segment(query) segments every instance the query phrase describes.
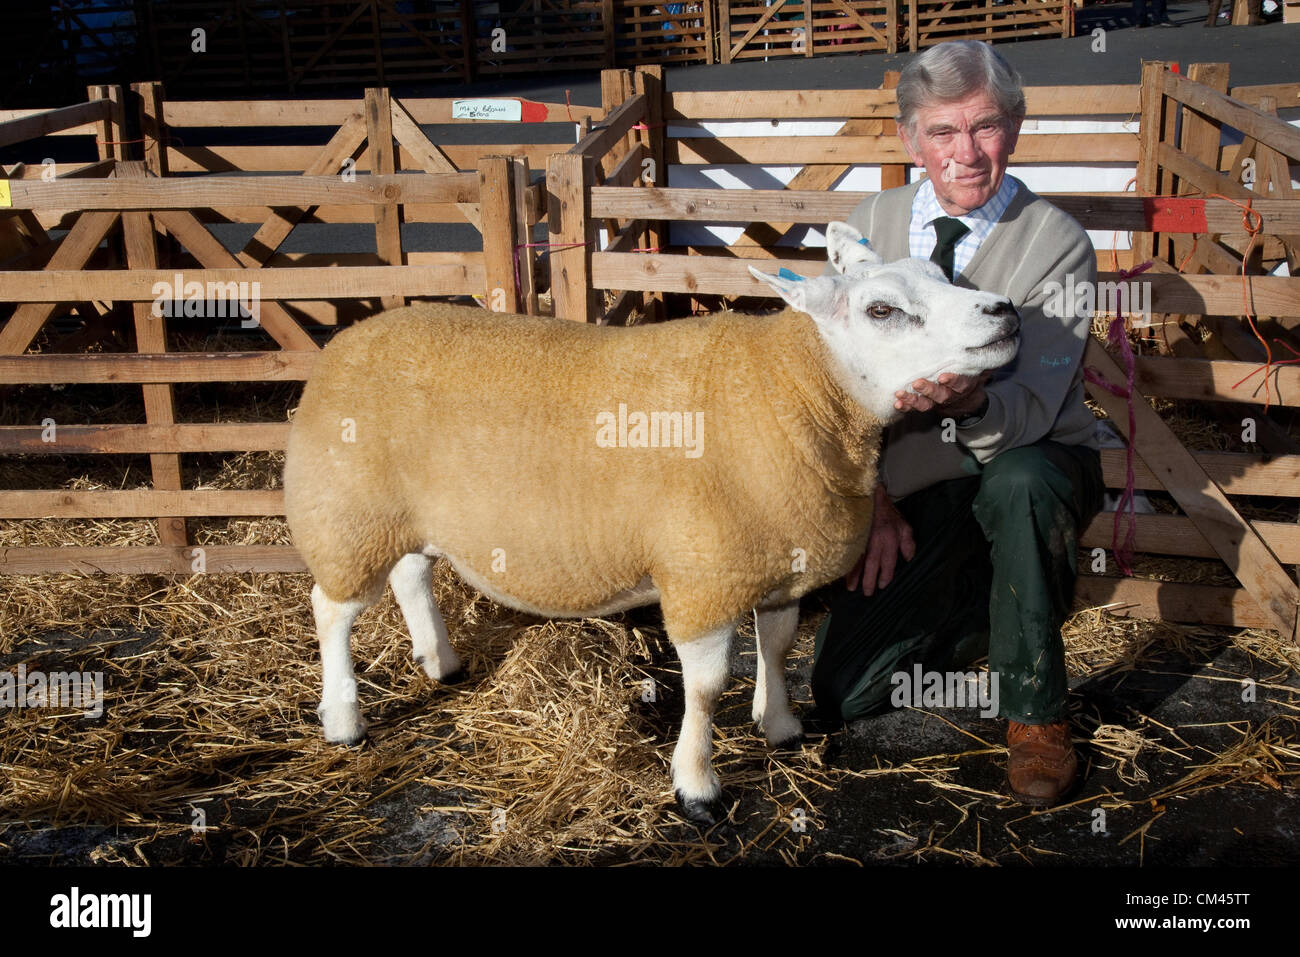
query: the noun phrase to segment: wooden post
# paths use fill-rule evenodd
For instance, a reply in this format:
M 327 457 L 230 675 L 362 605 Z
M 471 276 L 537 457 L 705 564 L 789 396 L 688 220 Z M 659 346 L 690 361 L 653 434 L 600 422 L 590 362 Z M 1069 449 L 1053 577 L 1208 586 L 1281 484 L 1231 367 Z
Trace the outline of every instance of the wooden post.
M 114 159 L 119 160 L 126 158 L 125 117 L 122 88 L 118 86 L 99 85 L 87 87 L 87 98 L 92 101 L 109 100 L 109 117 L 96 123 L 96 139 L 97 155 L 100 160 Z
M 152 270 L 159 267 L 150 212 L 128 211 L 122 213 L 123 230 L 127 265 L 130 269 Z M 151 303 L 137 301 L 132 304 L 137 348 L 138 353 L 162 353 L 167 351 L 165 317 L 152 315 Z M 175 423 L 173 392 L 171 383 L 142 385 L 147 425 L 171 425 Z M 182 489 L 180 455 L 175 453 L 155 453 L 150 455 L 154 489 L 177 491 Z M 183 546 L 188 543 L 186 521 L 183 517 L 171 515 L 158 517 L 159 542 L 165 546 Z M 144 164 L 139 162 L 124 162 L 118 166 L 118 175 L 123 178 L 145 178 L 147 174 Z
M 885 0 L 886 6 L 886 53 L 893 54 L 898 52 L 898 6 L 899 0 Z
M 716 49 L 717 41 L 717 19 L 716 6 L 725 4 L 727 0 L 702 0 L 704 20 L 705 62 L 711 64 L 718 62 L 718 54 Z
M 1167 65 L 1161 61 L 1144 61 L 1142 66 L 1140 95 L 1141 107 L 1136 187 L 1139 196 L 1156 196 L 1159 189 L 1159 171 L 1158 154 L 1165 117 L 1164 75 Z M 1154 233 L 1137 231 L 1134 235 L 1133 252 L 1135 264 L 1154 258 L 1157 238 Z
M 591 252 L 595 241 L 594 229 L 586 204 L 590 186 L 594 181 L 594 158 L 574 153 L 552 154 L 548 159 L 547 184 L 551 275 L 551 284 L 555 317 L 583 322 L 594 322 L 598 315 L 591 280 Z
M 803 18 L 805 34 L 805 58 L 811 58 L 814 56 L 814 45 L 815 41 L 813 0 L 804 0 L 803 5 Z
M 632 71 L 624 69 L 607 69 L 600 72 L 602 121 L 606 118 L 632 94 Z M 607 176 L 626 152 L 637 144 L 638 140 L 636 132 L 630 130 L 623 138 L 619 149 L 609 151 L 602 159 L 602 170 Z
M 663 97 L 663 67 L 658 65 L 638 67 L 634 79 L 634 92 L 646 95 L 646 130 L 642 139 L 652 160 L 653 182 L 655 186 L 667 186 L 667 175 Z M 664 250 L 668 242 L 668 228 L 666 222 L 653 220 L 648 222 L 647 245 L 650 250 Z M 666 318 L 663 293 L 656 291 L 646 297 L 647 317 L 652 321 L 660 321 Z
M 719 51 L 722 63 L 727 64 L 731 62 L 731 37 L 730 4 L 729 0 L 718 0 L 719 20 Z
M 520 292 L 515 277 L 515 219 L 512 200 L 513 186 L 509 156 L 483 156 L 478 164 L 479 198 L 481 214 L 483 257 L 486 281 L 485 296 L 488 309 L 495 312 L 516 313 L 520 311 Z
M 157 177 L 168 176 L 167 138 L 164 114 L 164 91 L 162 83 L 155 81 L 132 84 L 131 90 L 138 97 L 140 126 L 143 140 L 143 160 L 149 173 Z
M 372 175 L 394 174 L 397 169 L 391 117 L 391 104 L 388 90 L 383 88 L 366 88 L 365 103 L 368 145 L 370 150 Z M 379 261 L 382 265 L 404 265 L 401 238 L 401 206 L 395 204 L 375 205 L 376 242 Z M 381 300 L 385 309 L 395 308 L 405 304 L 404 296 L 386 296 Z
M 896 164 L 881 164 L 881 191 L 907 185 L 909 164 L 905 163 Z M 881 89 L 896 89 L 900 76 L 900 71 L 890 70 L 885 73 Z M 882 125 L 882 133 L 886 136 L 890 135 L 899 136 L 896 119 L 886 119 Z
M 1170 109 L 1181 112 L 1181 124 L 1180 151 L 1215 170 L 1219 169 L 1219 156 L 1221 137 L 1221 123 L 1183 107 Z M 1229 65 L 1225 63 L 1197 63 L 1188 68 L 1188 77 L 1226 94 L 1229 80 Z M 1176 265 L 1182 262 L 1186 250 L 1193 246 L 1194 236 L 1174 234 L 1168 237 Z M 1176 179 L 1170 183 L 1171 192 L 1179 194 L 1198 194 L 1203 192 L 1190 182 L 1179 183 Z M 1194 274 L 1209 271 L 1198 257 L 1188 262 L 1186 271 Z M 1175 324 L 1191 317 L 1181 315 L 1172 317 Z M 1216 234 L 1205 237 L 1211 244 L 1218 240 Z
M 510 168 L 513 212 L 515 219 L 514 233 L 516 246 L 515 260 L 518 264 L 519 296 L 522 301 L 522 311 L 529 315 L 539 314 L 534 269 L 538 251 L 531 247 L 533 232 L 533 218 L 529 216 L 528 193 L 530 185 L 530 169 L 527 157 L 512 157 Z
M 908 5 L 908 50 L 915 52 L 919 50 L 919 30 L 918 19 L 917 0 L 909 0 Z

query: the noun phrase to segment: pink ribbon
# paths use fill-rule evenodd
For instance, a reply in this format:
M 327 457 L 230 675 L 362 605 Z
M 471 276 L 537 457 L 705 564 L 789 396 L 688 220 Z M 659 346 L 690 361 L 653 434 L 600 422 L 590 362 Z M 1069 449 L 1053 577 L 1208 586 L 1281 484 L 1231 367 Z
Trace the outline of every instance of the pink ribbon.
M 1113 525 L 1112 548 L 1121 571 L 1126 576 L 1132 577 L 1131 559 L 1136 547 L 1136 522 L 1134 452 L 1137 432 L 1134 400 L 1135 374 L 1135 359 L 1128 339 L 1120 297 L 1116 296 L 1116 316 L 1109 325 L 1107 339 L 1110 348 L 1119 348 L 1126 377 L 1126 386 L 1116 386 L 1091 367 L 1084 367 L 1084 377 L 1090 383 L 1127 402 L 1129 431 L 1126 452 L 1126 474 L 1125 489 L 1115 512 Z M 1144 272 L 1153 266 L 1152 260 L 1128 270 L 1120 270 L 1121 283 Z M 1119 529 L 1121 516 L 1127 508 L 1129 523 L 1121 546 Z

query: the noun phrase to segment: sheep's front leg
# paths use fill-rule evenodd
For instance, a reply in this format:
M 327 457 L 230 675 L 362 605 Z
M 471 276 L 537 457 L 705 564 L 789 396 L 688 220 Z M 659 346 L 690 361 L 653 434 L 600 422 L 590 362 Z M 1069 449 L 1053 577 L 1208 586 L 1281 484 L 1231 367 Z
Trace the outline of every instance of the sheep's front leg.
M 672 760 L 672 777 L 678 802 L 685 817 L 698 824 L 712 825 L 725 816 L 726 810 L 722 803 L 720 782 L 711 765 L 713 715 L 729 676 L 729 652 L 736 625 L 731 624 L 707 633 L 694 640 L 675 644 L 682 666 L 685 711 L 682 727 Z
M 400 559 L 389 574 L 389 579 L 411 635 L 413 657 L 431 679 L 448 684 L 455 683 L 463 677 L 461 661 L 448 641 L 448 630 L 434 599 L 432 591 L 433 560 L 423 554 L 412 553 Z
M 356 679 L 351 656 L 350 631 L 356 618 L 369 604 L 363 601 L 336 601 L 326 596 L 317 583 L 312 589 L 311 596 L 322 662 L 323 692 L 318 711 L 326 740 L 333 743 L 356 744 L 365 736 L 366 726 L 359 707 Z
M 785 665 L 789 651 L 794 643 L 797 628 L 799 609 L 798 602 L 780 608 L 769 610 L 755 610 L 756 635 L 760 659 L 756 668 L 756 680 L 752 714 L 753 719 L 764 734 L 769 745 L 776 747 L 793 746 L 802 738 L 803 731 L 802 724 L 790 709 L 785 678 Z

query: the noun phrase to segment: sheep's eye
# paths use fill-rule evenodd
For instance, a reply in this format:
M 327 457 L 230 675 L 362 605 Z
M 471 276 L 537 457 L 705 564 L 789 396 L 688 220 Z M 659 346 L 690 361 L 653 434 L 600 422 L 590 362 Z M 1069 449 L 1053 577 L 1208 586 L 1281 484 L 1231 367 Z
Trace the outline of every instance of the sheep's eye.
M 874 319 L 884 319 L 889 317 L 894 311 L 893 307 L 882 303 L 873 303 L 867 307 L 867 311 L 870 317 Z

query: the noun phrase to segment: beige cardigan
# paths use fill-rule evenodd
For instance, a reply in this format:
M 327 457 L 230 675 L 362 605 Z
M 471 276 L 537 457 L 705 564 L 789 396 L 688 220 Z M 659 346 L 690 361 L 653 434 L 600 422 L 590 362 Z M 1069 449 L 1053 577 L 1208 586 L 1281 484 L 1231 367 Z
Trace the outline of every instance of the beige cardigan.
M 1094 416 L 1084 403 L 1082 359 L 1092 319 L 1090 312 L 1061 317 L 1047 314 L 1054 281 L 1064 286 L 1071 275 L 1075 287 L 1096 281 L 1095 253 L 1087 234 L 1074 219 L 1029 190 L 1023 183 L 992 233 L 983 241 L 968 267 L 955 278 L 955 285 L 1008 295 L 1021 314 L 1021 345 L 1016 360 L 996 372 L 986 389 L 990 405 L 981 419 L 967 426 L 944 430 L 940 412 L 910 413 L 889 429 L 882 464 L 882 480 L 892 497 L 899 498 L 940 481 L 971 474 L 1006 449 L 1029 445 L 1045 437 L 1064 444 L 1097 447 Z M 882 192 L 863 201 L 847 219 L 887 262 L 909 257 L 909 218 L 918 183 Z M 955 436 L 955 441 L 943 441 L 944 432 Z

